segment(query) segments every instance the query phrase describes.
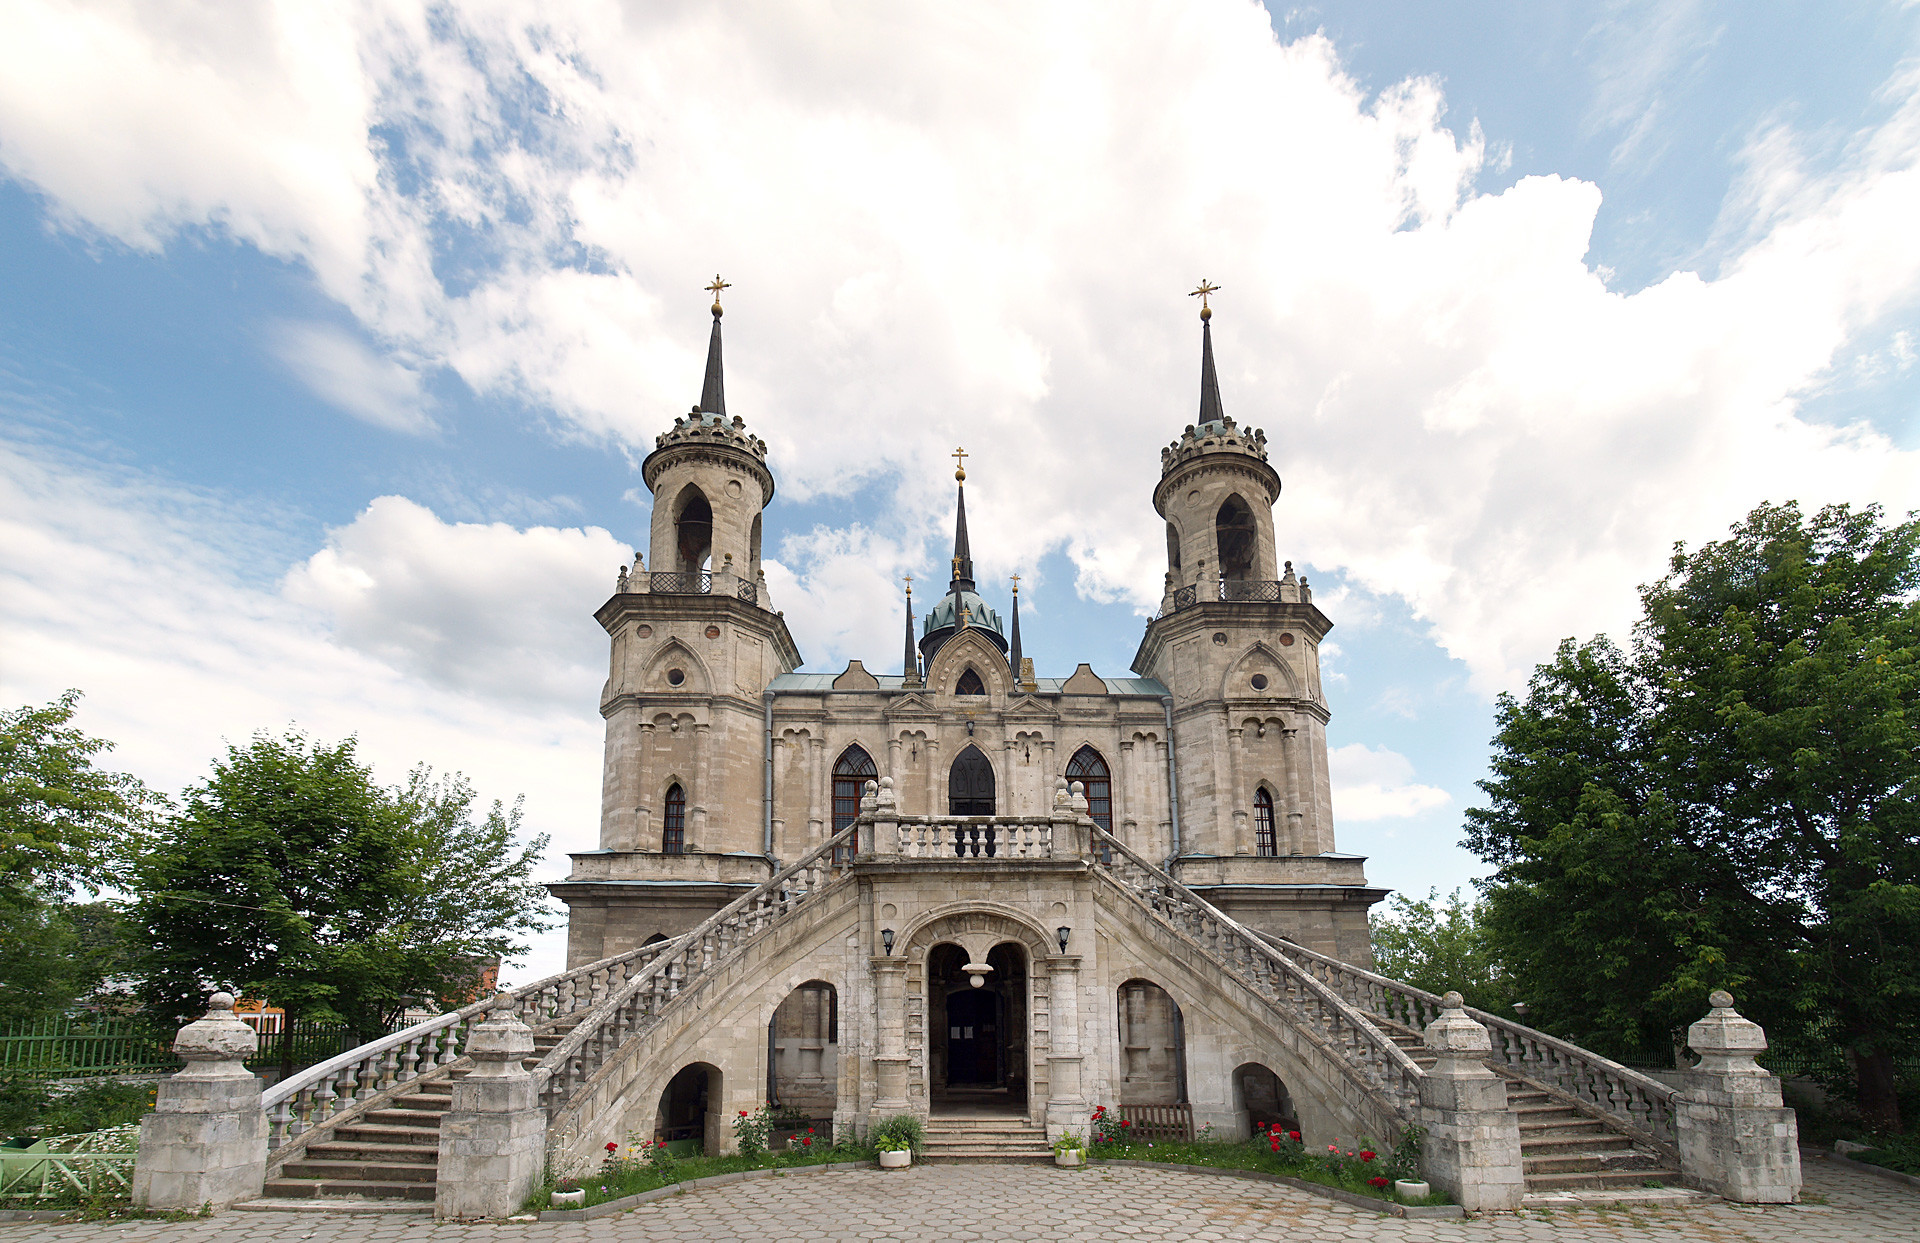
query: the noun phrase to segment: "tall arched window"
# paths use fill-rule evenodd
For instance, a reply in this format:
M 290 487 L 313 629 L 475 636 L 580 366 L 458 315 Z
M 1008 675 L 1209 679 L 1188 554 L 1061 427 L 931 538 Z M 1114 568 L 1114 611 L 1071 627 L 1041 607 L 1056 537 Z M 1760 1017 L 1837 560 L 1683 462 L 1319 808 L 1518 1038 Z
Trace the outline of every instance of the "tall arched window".
M 832 830 L 835 835 L 853 823 L 858 816 L 866 782 L 878 778 L 875 763 L 863 748 L 854 743 L 844 751 L 834 765 L 832 799 Z M 836 847 L 836 854 L 841 862 L 852 855 L 852 846 Z
M 1254 515 L 1244 500 L 1237 494 L 1231 496 L 1220 506 L 1216 518 L 1219 575 L 1226 580 L 1245 580 L 1252 577 L 1256 555 L 1257 530 Z
M 1069 783 L 1077 781 L 1083 784 L 1091 818 L 1107 832 L 1113 832 L 1110 773 L 1108 767 L 1102 756 L 1088 744 L 1078 749 L 1071 758 L 1066 769 L 1066 776 Z
M 1276 856 L 1277 850 L 1273 797 L 1264 786 L 1255 792 L 1254 807 L 1256 853 L 1260 856 Z
M 980 676 L 973 668 L 969 667 L 962 674 L 956 683 L 955 694 L 961 696 L 985 696 L 987 692 Z
M 1168 569 L 1177 574 L 1181 568 L 1180 534 L 1174 523 L 1170 520 L 1166 525 L 1166 534 Z
M 682 787 L 676 782 L 666 792 L 663 821 L 662 848 L 664 854 L 684 854 L 686 801 Z
M 995 813 L 995 777 L 989 761 L 977 747 L 970 745 L 955 758 L 950 770 L 949 793 L 949 815 L 989 816 Z
M 709 502 L 698 487 L 690 484 L 681 494 L 676 520 L 677 549 L 680 556 L 680 571 L 689 573 L 701 570 L 710 558 L 713 532 L 713 515 Z

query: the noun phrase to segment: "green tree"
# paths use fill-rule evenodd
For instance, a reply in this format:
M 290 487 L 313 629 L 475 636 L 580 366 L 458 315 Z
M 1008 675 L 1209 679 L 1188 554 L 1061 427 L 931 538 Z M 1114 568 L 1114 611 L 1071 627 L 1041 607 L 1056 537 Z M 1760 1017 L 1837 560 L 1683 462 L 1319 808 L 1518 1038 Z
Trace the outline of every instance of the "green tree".
M 475 823 L 473 791 L 461 776 L 435 780 L 427 768 L 416 769 L 405 787 L 383 789 L 357 757 L 353 738 L 328 747 L 296 734 L 279 739 L 262 734 L 244 748 L 231 747 L 206 781 L 187 792 L 183 812 L 167 826 L 143 865 L 136 919 L 149 947 L 143 958 L 145 1000 L 176 1020 L 197 1012 L 210 985 L 233 988 L 283 1007 L 291 1018 L 344 1023 L 364 1037 L 386 1029 L 408 1004 L 430 1004 L 469 993 L 487 964 L 525 952 L 520 936 L 547 927 L 544 890 L 527 879 L 547 846 L 544 835 L 519 846 L 520 808 L 495 807 Z
M 1759 507 L 1723 541 L 1673 554 L 1669 575 L 1646 589 L 1630 657 L 1600 638 L 1580 647 L 1569 641 L 1534 676 L 1524 702 L 1502 696 L 1486 806 L 1468 811 L 1468 846 L 1499 867 L 1488 888 L 1487 927 L 1541 1024 L 1621 1056 L 1657 1057 L 1703 1009 L 1708 990 L 1730 987 L 1779 1048 L 1839 1039 L 1854 1064 L 1860 1108 L 1878 1126 L 1898 1128 L 1893 1058 L 1920 1037 L 1920 610 L 1920 522 L 1885 523 L 1878 508 L 1827 507 L 1809 520 L 1792 504 Z
M 124 883 L 166 802 L 129 775 L 99 770 L 92 760 L 113 745 L 70 726 L 81 692 L 70 689 L 50 705 L 0 712 L 0 900 L 29 893 L 63 898 L 81 887 L 95 892 Z
M 1421 901 L 1396 893 L 1388 899 L 1389 912 L 1373 916 L 1371 932 L 1376 971 L 1435 993 L 1459 990 L 1469 1005 L 1490 1012 L 1503 1012 L 1515 999 L 1512 983 L 1484 926 L 1479 905 L 1464 898 L 1462 890 L 1455 890 L 1443 904 L 1436 889 Z

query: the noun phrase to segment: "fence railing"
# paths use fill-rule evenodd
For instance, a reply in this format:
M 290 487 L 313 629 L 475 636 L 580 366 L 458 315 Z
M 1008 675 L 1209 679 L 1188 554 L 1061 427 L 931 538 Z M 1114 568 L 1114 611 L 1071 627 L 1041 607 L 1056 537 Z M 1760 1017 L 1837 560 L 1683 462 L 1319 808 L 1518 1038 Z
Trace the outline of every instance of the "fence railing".
M 649 590 L 654 594 L 709 594 L 712 588 L 712 573 L 708 571 L 691 571 L 687 572 L 652 572 L 649 581 Z
M 98 1198 L 118 1199 L 130 1196 L 138 1133 L 137 1124 L 97 1132 L 48 1138 L 23 1149 L 0 1147 L 0 1205 L 23 1207 L 79 1204 Z
M 1018 859 L 1051 858 L 1054 854 L 1054 826 L 1048 819 L 1036 818 L 1005 821 L 988 821 L 956 818 L 934 817 L 899 821 L 898 827 L 899 853 L 903 857 L 936 860 Z M 1064 844 L 1070 854 L 1073 848 L 1070 841 Z
M 181 1064 L 171 1050 L 173 1032 L 163 1033 L 132 1021 L 60 1017 L 10 1025 L 0 1031 L 0 1073 L 35 1079 L 162 1073 L 177 1071 Z
M 1188 1104 L 1156 1105 L 1122 1104 L 1118 1110 L 1121 1120 L 1126 1123 L 1127 1140 L 1134 1142 L 1191 1142 L 1194 1137 L 1192 1105 Z

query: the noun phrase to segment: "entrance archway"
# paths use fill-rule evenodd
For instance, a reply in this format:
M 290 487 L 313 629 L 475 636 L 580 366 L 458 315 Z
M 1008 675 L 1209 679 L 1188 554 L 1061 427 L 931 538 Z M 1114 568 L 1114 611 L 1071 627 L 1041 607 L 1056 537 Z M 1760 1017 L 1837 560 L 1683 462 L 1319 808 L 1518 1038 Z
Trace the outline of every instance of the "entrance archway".
M 1300 1122 L 1289 1092 L 1284 1083 L 1274 1071 L 1261 1063 L 1244 1063 L 1233 1072 L 1233 1102 L 1236 1113 L 1245 1113 L 1250 1131 L 1256 1132 L 1277 1124 L 1285 1130 L 1300 1130 Z
M 661 1095 L 654 1130 L 655 1138 L 666 1140 L 671 1145 L 680 1145 L 691 1141 L 699 1145 L 699 1151 L 714 1153 L 718 1151 L 717 1115 L 713 1108 L 721 1099 L 722 1071 L 706 1063 L 695 1063 L 685 1067 L 675 1075 Z
M 959 944 L 945 941 L 933 947 L 927 958 L 927 998 L 931 1110 L 941 1116 L 1026 1115 L 1028 1102 L 1028 956 L 1024 947 L 1011 941 L 994 945 L 985 958 L 989 973 L 968 973 L 969 953 Z

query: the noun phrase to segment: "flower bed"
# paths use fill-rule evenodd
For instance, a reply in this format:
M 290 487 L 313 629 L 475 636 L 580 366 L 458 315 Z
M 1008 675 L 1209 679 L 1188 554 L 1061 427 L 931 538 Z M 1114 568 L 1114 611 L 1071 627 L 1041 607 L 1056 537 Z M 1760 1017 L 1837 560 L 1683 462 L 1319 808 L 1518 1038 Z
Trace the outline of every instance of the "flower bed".
M 789 1151 L 677 1159 L 666 1155 L 663 1148 L 637 1143 L 630 1146 L 617 1144 L 597 1174 L 583 1177 L 565 1177 L 548 1180 L 527 1202 L 527 1211 L 542 1211 L 550 1208 L 549 1197 L 554 1190 L 585 1190 L 585 1208 L 674 1184 L 717 1175 L 808 1166 L 873 1162 L 873 1150 L 855 1145 L 802 1147 Z

